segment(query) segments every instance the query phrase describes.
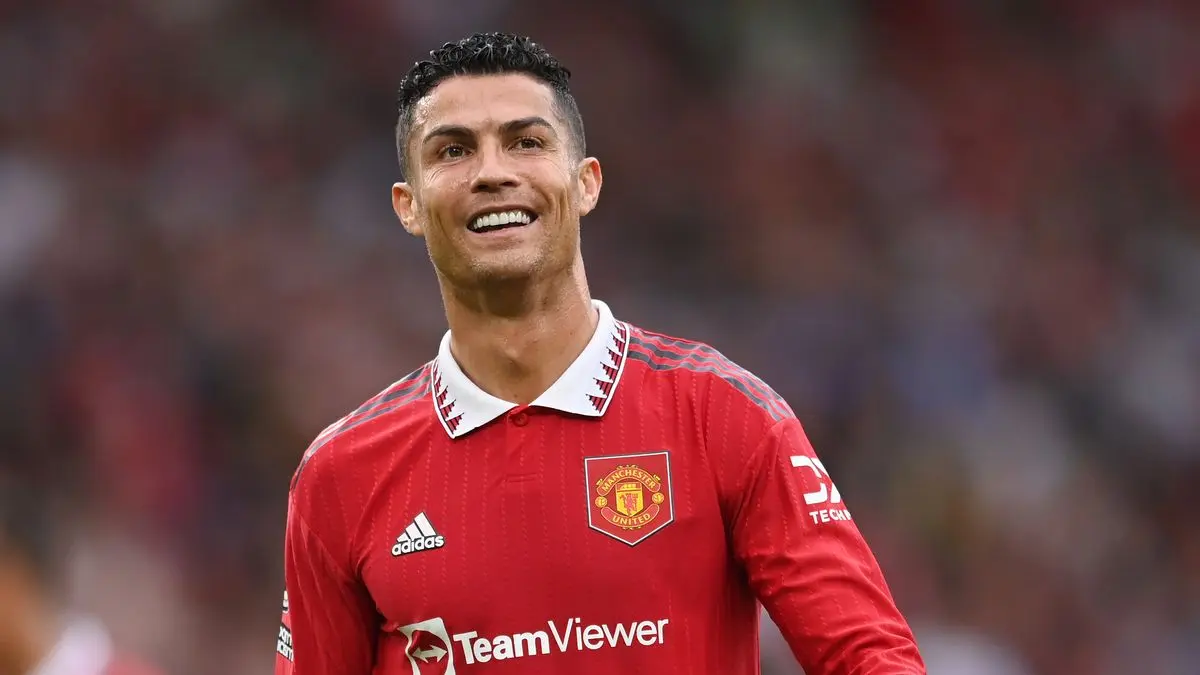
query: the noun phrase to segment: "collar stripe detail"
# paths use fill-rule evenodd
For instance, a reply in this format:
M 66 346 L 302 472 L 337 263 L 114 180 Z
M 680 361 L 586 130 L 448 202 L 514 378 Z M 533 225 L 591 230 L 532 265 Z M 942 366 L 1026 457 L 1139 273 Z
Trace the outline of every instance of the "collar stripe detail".
M 606 350 L 607 361 L 600 364 L 603 377 L 598 376 L 593 378 L 599 390 L 599 394 L 589 394 L 588 398 L 596 412 L 602 416 L 606 411 L 611 400 L 611 396 L 623 372 L 629 348 L 629 326 L 623 322 L 615 321 L 613 327 L 611 341 Z
M 564 413 L 586 417 L 602 417 L 614 399 L 627 359 L 630 342 L 631 327 L 615 319 L 607 305 L 599 300 L 592 300 L 598 318 L 595 332 L 577 358 L 549 388 L 532 402 L 529 406 L 554 409 Z M 431 369 L 430 390 L 434 412 L 446 433 L 452 438 L 458 438 L 493 421 L 516 407 L 515 403 L 502 400 L 482 390 L 465 375 L 454 358 L 450 348 L 451 335 L 448 331 L 443 337 L 438 356 Z
M 455 411 L 457 403 L 455 399 L 451 397 L 450 392 L 444 381 L 436 360 L 432 367 L 431 390 L 434 400 L 435 411 L 440 422 L 447 433 L 453 438 L 461 423 L 463 414 Z
M 774 421 L 794 417 L 794 413 L 784 399 L 763 381 L 747 370 L 739 366 L 712 347 L 702 344 L 667 337 L 638 330 L 633 336 L 630 358 L 644 362 L 655 370 L 669 370 L 681 368 L 690 371 L 717 375 L 770 415 Z

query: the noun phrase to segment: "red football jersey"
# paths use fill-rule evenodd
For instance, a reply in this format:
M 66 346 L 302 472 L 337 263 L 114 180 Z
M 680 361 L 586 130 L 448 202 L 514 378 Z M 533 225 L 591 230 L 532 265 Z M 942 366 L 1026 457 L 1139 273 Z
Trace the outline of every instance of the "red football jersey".
M 484 393 L 465 376 L 450 353 L 448 333 L 435 360 L 394 384 L 319 435 L 304 455 L 290 492 L 285 549 L 285 606 L 278 644 L 276 675 L 469 675 L 473 673 L 561 673 L 758 674 L 758 604 L 765 606 L 809 675 L 890 675 L 925 673 L 915 642 L 844 502 L 789 407 L 767 385 L 705 345 L 655 334 L 614 319 L 606 304 L 596 301 L 600 323 L 591 342 L 558 381 L 531 405 L 517 406 Z

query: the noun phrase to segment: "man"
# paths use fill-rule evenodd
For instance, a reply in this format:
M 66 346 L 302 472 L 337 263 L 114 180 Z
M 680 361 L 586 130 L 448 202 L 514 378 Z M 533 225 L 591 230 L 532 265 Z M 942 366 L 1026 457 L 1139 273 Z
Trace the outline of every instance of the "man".
M 808 675 L 893 675 L 925 672 L 914 640 L 849 512 L 789 407 L 767 385 L 705 345 L 653 333 L 615 319 L 608 306 L 590 297 L 580 252 L 580 219 L 596 207 L 602 183 L 600 163 L 586 156 L 583 123 L 567 85 L 569 72 L 541 47 L 523 37 L 486 33 L 445 45 L 411 70 L 400 87 L 396 144 L 405 181 L 392 187 L 394 210 L 408 233 L 424 238 L 441 290 L 449 328 L 436 359 L 406 376 L 318 435 L 292 478 L 285 546 L 286 596 L 277 657 L 277 674 L 314 675 L 522 673 L 757 673 L 759 601 L 770 611 Z
M 0 675 L 153 675 L 151 668 L 119 654 L 103 625 L 96 620 L 68 612 L 55 592 L 60 556 L 56 554 L 52 541 L 55 528 L 39 495 L 23 488 L 15 481 L 0 475 Z

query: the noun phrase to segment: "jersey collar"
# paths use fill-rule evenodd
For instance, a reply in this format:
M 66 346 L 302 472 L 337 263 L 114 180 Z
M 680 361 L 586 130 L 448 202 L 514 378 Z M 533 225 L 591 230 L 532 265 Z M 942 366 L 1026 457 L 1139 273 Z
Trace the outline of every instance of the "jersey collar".
M 600 317 L 594 335 L 581 353 L 556 382 L 531 404 L 581 416 L 600 417 L 604 415 L 614 395 L 626 361 L 629 339 L 628 325 L 615 319 L 609 307 L 603 301 L 591 300 Z M 451 353 L 449 331 L 442 339 L 437 359 L 433 363 L 431 389 L 435 413 L 450 438 L 458 438 L 488 423 L 515 408 L 517 404 L 497 398 L 479 388 L 464 374 Z

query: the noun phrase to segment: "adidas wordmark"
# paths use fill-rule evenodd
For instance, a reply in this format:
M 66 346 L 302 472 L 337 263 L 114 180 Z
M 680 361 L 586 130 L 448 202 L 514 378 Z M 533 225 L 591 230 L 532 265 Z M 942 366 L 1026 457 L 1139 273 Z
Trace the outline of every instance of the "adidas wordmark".
M 445 545 L 445 538 L 436 532 L 425 514 L 420 512 L 397 539 L 392 549 L 392 556 L 399 556 L 416 552 L 440 548 Z

